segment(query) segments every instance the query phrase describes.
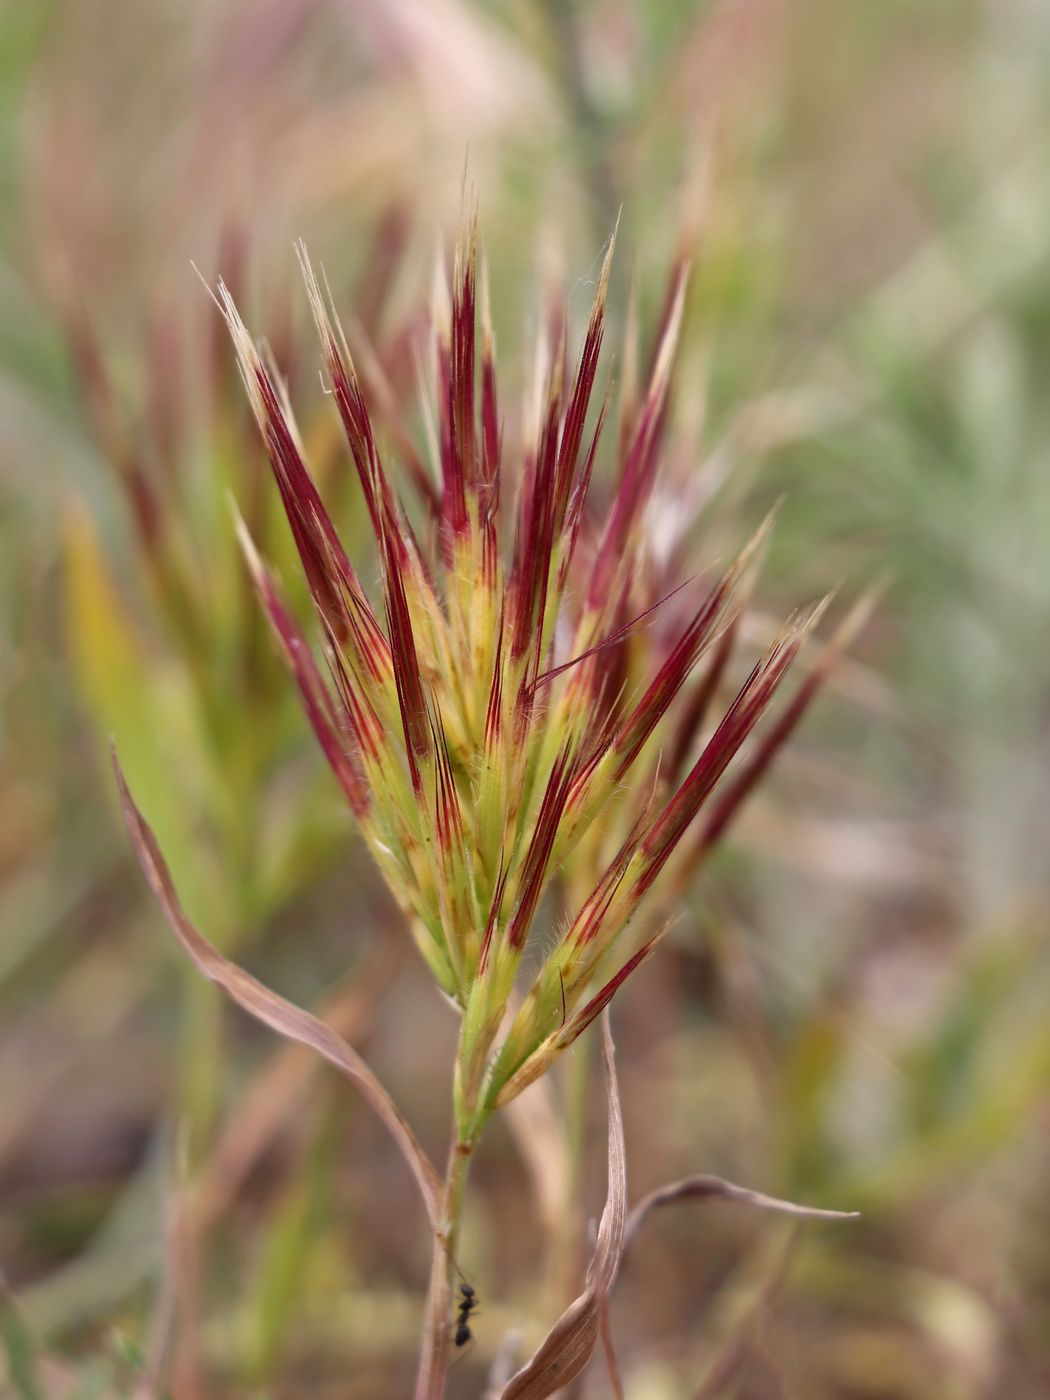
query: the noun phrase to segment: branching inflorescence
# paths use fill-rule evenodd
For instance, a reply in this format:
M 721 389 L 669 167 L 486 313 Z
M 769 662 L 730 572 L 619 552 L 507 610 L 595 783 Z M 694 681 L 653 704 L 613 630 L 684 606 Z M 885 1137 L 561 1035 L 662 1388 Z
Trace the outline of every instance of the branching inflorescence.
M 579 357 L 571 363 L 565 314 L 553 313 L 541 336 L 534 407 L 519 451 L 505 450 L 486 289 L 472 225 L 460 240 L 450 277 L 435 300 L 431 424 L 432 477 L 409 462 L 413 499 L 404 501 L 387 469 L 346 338 L 302 248 L 299 257 L 322 345 L 325 379 L 340 415 L 375 537 L 381 588 L 374 602 L 350 560 L 314 484 L 280 376 L 252 341 L 224 284 L 217 293 L 320 621 L 324 662 L 320 664 L 242 522 L 237 525 L 260 597 L 300 691 L 305 711 L 375 860 L 404 912 L 426 965 L 462 1017 L 454 1096 L 455 1153 L 467 1160 L 488 1117 L 546 1071 L 601 1012 L 661 936 L 663 911 L 651 888 L 672 860 L 689 869 L 712 847 L 806 707 L 860 611 L 847 620 L 783 712 L 728 772 L 783 682 L 821 608 L 787 625 L 752 667 L 719 719 L 710 721 L 767 523 L 721 575 L 676 591 L 681 626 L 641 679 L 625 663 L 625 646 L 660 604 L 645 596 L 646 516 L 658 478 L 674 358 L 688 285 L 685 262 L 674 270 L 645 383 L 620 410 L 618 471 L 604 511 L 596 509 L 595 467 L 612 396 L 597 386 L 613 245 L 606 251 Z M 537 914 L 559 872 L 593 871 L 593 887 L 553 939 Z M 451 1169 L 438 1234 L 448 1252 L 458 1217 L 463 1177 Z M 643 925 L 636 917 L 644 900 L 661 916 Z
M 550 327 L 541 347 L 537 406 L 531 439 L 517 463 L 504 463 L 493 341 L 482 285 L 480 319 L 474 230 L 458 247 L 450 295 L 436 327 L 438 484 L 423 497 L 423 523 L 412 524 L 385 467 L 347 342 L 303 250 L 300 256 L 329 381 L 367 504 L 381 564 L 382 602 L 373 606 L 317 494 L 281 383 L 249 336 L 224 286 L 218 292 L 322 626 L 329 683 L 243 528 L 241 535 L 263 602 L 299 686 L 307 714 L 372 853 L 408 919 L 420 950 L 441 988 L 464 1013 L 456 1108 L 461 1135 L 469 1139 L 493 1107 L 511 1099 L 579 1035 L 653 946 L 655 936 L 631 948 L 629 927 L 642 900 L 766 709 L 816 617 L 788 626 L 753 668 L 683 779 L 664 801 L 659 778 L 637 777 L 657 731 L 698 663 L 717 650 L 759 538 L 709 587 L 659 668 L 638 694 L 625 694 L 616 667 L 643 548 L 643 517 L 654 486 L 686 285 L 686 267 L 676 270 L 648 382 L 627 435 L 619 479 L 603 522 L 590 509 L 592 472 L 607 415 L 608 395 L 593 413 L 612 249 L 606 255 L 578 362 L 570 375 L 565 322 Z M 589 897 L 547 955 L 504 1034 L 499 1038 L 543 893 L 593 825 L 623 825 L 623 839 Z

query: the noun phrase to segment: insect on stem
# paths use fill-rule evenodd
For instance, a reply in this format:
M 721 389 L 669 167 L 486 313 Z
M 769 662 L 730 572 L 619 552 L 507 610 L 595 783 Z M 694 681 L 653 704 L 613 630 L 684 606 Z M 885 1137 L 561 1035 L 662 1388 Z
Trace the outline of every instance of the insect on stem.
M 465 1281 L 460 1284 L 460 1299 L 457 1305 L 457 1314 L 456 1327 L 454 1335 L 454 1344 L 457 1348 L 463 1346 L 472 1339 L 472 1332 L 469 1323 L 470 1314 L 477 1308 L 477 1297 L 475 1289 Z

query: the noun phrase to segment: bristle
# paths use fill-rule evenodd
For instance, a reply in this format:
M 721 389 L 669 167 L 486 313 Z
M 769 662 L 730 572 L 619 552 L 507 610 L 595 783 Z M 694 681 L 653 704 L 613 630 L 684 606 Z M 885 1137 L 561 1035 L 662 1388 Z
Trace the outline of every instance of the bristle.
M 380 509 L 384 497 L 389 504 L 389 493 L 377 454 L 371 422 L 348 346 L 342 331 L 333 321 L 321 292 L 304 244 L 300 242 L 297 246 L 299 260 L 317 330 L 321 341 L 332 391 L 348 441 L 377 539 L 381 533 Z
M 475 391 L 475 327 L 477 236 L 476 225 L 471 221 L 457 248 L 454 288 L 451 317 L 450 416 L 453 427 L 453 446 L 459 478 L 465 491 L 476 487 L 478 473 L 474 395 Z
M 605 306 L 616 238 L 614 231 L 604 259 L 596 290 L 587 330 L 572 388 L 569 396 L 559 448 L 555 486 L 554 516 L 557 530 L 563 527 L 576 479 L 578 460 L 600 356 L 604 331 Z
M 667 602 L 692 583 L 691 579 L 678 585 L 630 620 L 618 625 L 600 641 L 577 656 L 541 674 L 536 681 L 537 687 L 544 685 L 579 665 L 586 660 L 607 650 L 624 639 Z
M 591 578 L 589 601 L 592 608 L 599 611 L 611 592 L 614 577 L 631 557 L 631 538 L 654 486 L 659 459 L 659 446 L 662 434 L 675 351 L 682 318 L 688 270 L 683 269 L 674 284 L 671 302 L 659 342 L 649 383 L 627 453 L 623 472 L 611 507 Z
M 306 467 L 298 437 L 270 373 L 251 340 L 225 285 L 220 282 L 218 290 L 219 302 L 231 334 L 243 380 L 270 459 L 282 501 L 316 605 L 337 633 L 344 637 L 353 630 L 354 621 L 348 614 L 343 594 L 349 595 L 356 619 L 374 641 L 379 628 L 359 582 Z
M 431 750 L 430 725 L 402 572 L 392 550 L 388 547 L 384 561 L 384 577 L 387 605 L 387 618 L 393 662 L 393 672 L 406 743 L 408 760 L 414 787 L 418 790 L 420 783 L 418 760 L 428 757 Z
M 537 663 L 544 629 L 554 535 L 554 486 L 560 401 L 552 386 L 536 451 L 528 462 L 518 539 L 510 585 L 513 602 L 510 625 L 510 658 L 516 662 L 530 654 Z M 538 664 L 530 680 L 538 673 Z
M 572 754 L 567 748 L 559 754 L 552 768 L 536 821 L 533 835 L 523 862 L 519 901 L 507 930 L 507 940 L 510 948 L 519 949 L 523 946 L 541 895 L 548 864 L 571 785 L 572 775 Z
M 725 626 L 712 647 L 710 659 L 698 683 L 678 719 L 668 757 L 668 773 L 673 780 L 679 776 L 687 760 L 688 755 L 710 709 L 734 648 L 740 613 L 736 613 Z
M 803 627 L 793 626 L 781 633 L 754 668 L 710 740 L 667 807 L 647 834 L 642 848 L 649 864 L 640 886 L 641 893 L 652 882 L 721 776 L 765 711 L 802 645 L 806 633 L 816 620 L 820 610 L 815 610 Z
M 236 523 L 238 537 L 265 611 L 299 688 L 308 717 L 324 753 L 356 816 L 361 819 L 367 814 L 370 804 L 365 784 L 351 753 L 339 741 L 339 727 L 331 697 L 316 667 L 306 642 L 293 618 L 283 605 L 243 523 L 238 516 Z
M 495 342 L 492 328 L 487 264 L 483 260 L 481 274 L 482 370 L 481 380 L 482 456 L 482 479 L 491 497 L 497 495 L 501 450 L 501 440 L 495 364 Z
M 624 777 L 651 733 L 665 713 L 711 641 L 735 588 L 767 534 L 773 518 L 769 516 L 731 567 L 715 584 L 676 643 L 645 694 L 626 721 L 614 745 L 618 761 L 613 780 L 619 781 Z
M 497 926 L 501 915 L 505 890 L 509 871 L 505 865 L 501 854 L 500 866 L 483 937 L 479 960 L 479 975 L 485 975 Z
M 567 1048 L 602 1012 L 625 981 L 650 954 L 663 934 L 662 930 L 644 944 L 568 1022 L 557 1037 L 559 1048 Z
M 486 712 L 484 735 L 484 745 L 486 753 L 491 753 L 502 731 L 503 676 L 503 619 L 501 614 L 496 646 L 496 652 Z
M 872 589 L 859 600 L 827 643 L 794 695 L 731 784 L 719 793 L 711 812 L 702 826 L 694 853 L 699 860 L 719 840 L 740 807 L 768 770 L 777 754 L 797 727 L 842 654 L 867 623 L 878 597 L 878 590 Z

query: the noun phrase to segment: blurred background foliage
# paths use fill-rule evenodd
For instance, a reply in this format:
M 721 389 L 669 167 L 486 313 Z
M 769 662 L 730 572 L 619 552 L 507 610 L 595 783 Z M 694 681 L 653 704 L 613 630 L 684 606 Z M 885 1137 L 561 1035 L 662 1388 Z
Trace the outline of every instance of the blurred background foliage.
M 504 382 L 523 383 L 543 286 L 564 279 L 574 316 L 584 316 L 604 241 L 623 207 L 615 303 L 653 325 L 670 260 L 685 240 L 695 263 L 663 506 L 693 518 L 696 556 L 707 563 L 785 497 L 759 602 L 772 616 L 842 583 L 851 591 L 888 569 L 893 582 L 869 630 L 688 902 L 669 940 L 616 1006 L 632 1194 L 700 1169 L 818 1204 L 864 1210 L 859 1225 L 785 1233 L 730 1206 L 680 1206 L 654 1217 L 623 1268 L 612 1319 L 630 1397 L 1037 1397 L 1050 1393 L 1050 1051 L 1047 847 L 1050 743 L 1050 403 L 1043 383 L 1050 336 L 1050 14 L 1042 0 L 497 0 L 22 0 L 0 14 L 0 1250 L 5 1396 L 144 1395 L 160 1337 L 177 1337 L 171 1383 L 176 1397 L 407 1394 L 426 1272 L 426 1235 L 381 1133 L 342 1086 L 221 1007 L 160 934 L 117 819 L 105 748 L 113 734 L 194 915 L 213 938 L 294 999 L 317 1005 L 366 1053 L 435 1154 L 442 1150 L 452 1029 L 365 860 L 258 618 L 233 542 L 227 498 L 232 490 L 299 601 L 290 547 L 202 277 L 225 276 L 288 374 L 303 432 L 351 550 L 367 533 L 316 374 L 291 243 L 304 236 L 373 357 L 385 437 L 419 430 L 408 339 L 425 303 L 435 240 L 455 233 L 465 154 L 480 203 Z M 486 1309 L 450 1391 L 474 1396 L 507 1329 L 540 1327 L 556 1310 L 543 1255 L 544 1172 L 565 1151 L 591 1211 L 602 1192 L 604 1111 L 597 1085 L 572 1072 L 587 1131 L 569 1145 L 537 1118 L 540 1166 L 497 1130 L 482 1157 L 463 1250 Z M 598 1362 L 578 1394 L 606 1394 Z

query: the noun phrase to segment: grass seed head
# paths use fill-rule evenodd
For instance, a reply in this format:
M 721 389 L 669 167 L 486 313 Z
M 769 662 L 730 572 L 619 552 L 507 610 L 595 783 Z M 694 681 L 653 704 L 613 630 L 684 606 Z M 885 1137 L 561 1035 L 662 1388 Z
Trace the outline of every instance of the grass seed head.
M 770 522 L 690 608 L 672 636 L 652 630 L 673 600 L 679 613 L 692 584 L 646 599 L 644 583 L 658 576 L 647 554 L 646 513 L 659 472 L 676 348 L 686 304 L 689 269 L 682 263 L 673 272 L 649 369 L 622 415 L 618 473 L 606 509 L 597 506 L 593 481 L 610 392 L 598 389 L 613 245 L 607 249 L 579 354 L 570 373 L 566 314 L 559 308 L 549 318 L 532 427 L 514 452 L 504 440 L 485 273 L 478 274 L 477 228 L 470 223 L 435 297 L 431 422 L 435 475 L 426 480 L 413 449 L 403 477 L 419 500 L 428 533 L 417 539 L 407 507 L 383 464 L 366 394 L 335 312 L 302 248 L 299 254 L 328 379 L 372 523 L 382 600 L 370 601 L 319 498 L 279 379 L 252 342 L 225 287 L 219 299 L 320 620 L 332 683 L 328 686 L 242 525 L 240 531 L 256 585 L 323 750 L 436 978 L 465 1014 L 456 1101 L 463 1123 L 506 1101 L 548 1067 L 601 1011 L 660 936 L 625 936 L 650 889 L 774 698 L 817 615 L 786 629 L 759 660 L 681 778 L 730 659 L 738 613 Z M 593 885 L 527 985 L 497 1047 L 545 893 L 560 873 L 591 869 Z M 829 651 L 703 827 L 708 850 L 807 706 L 833 657 Z M 661 771 L 655 746 L 666 730 L 673 760 Z M 711 658 L 684 705 L 679 699 L 707 655 Z M 402 423 L 392 439 L 411 441 Z

